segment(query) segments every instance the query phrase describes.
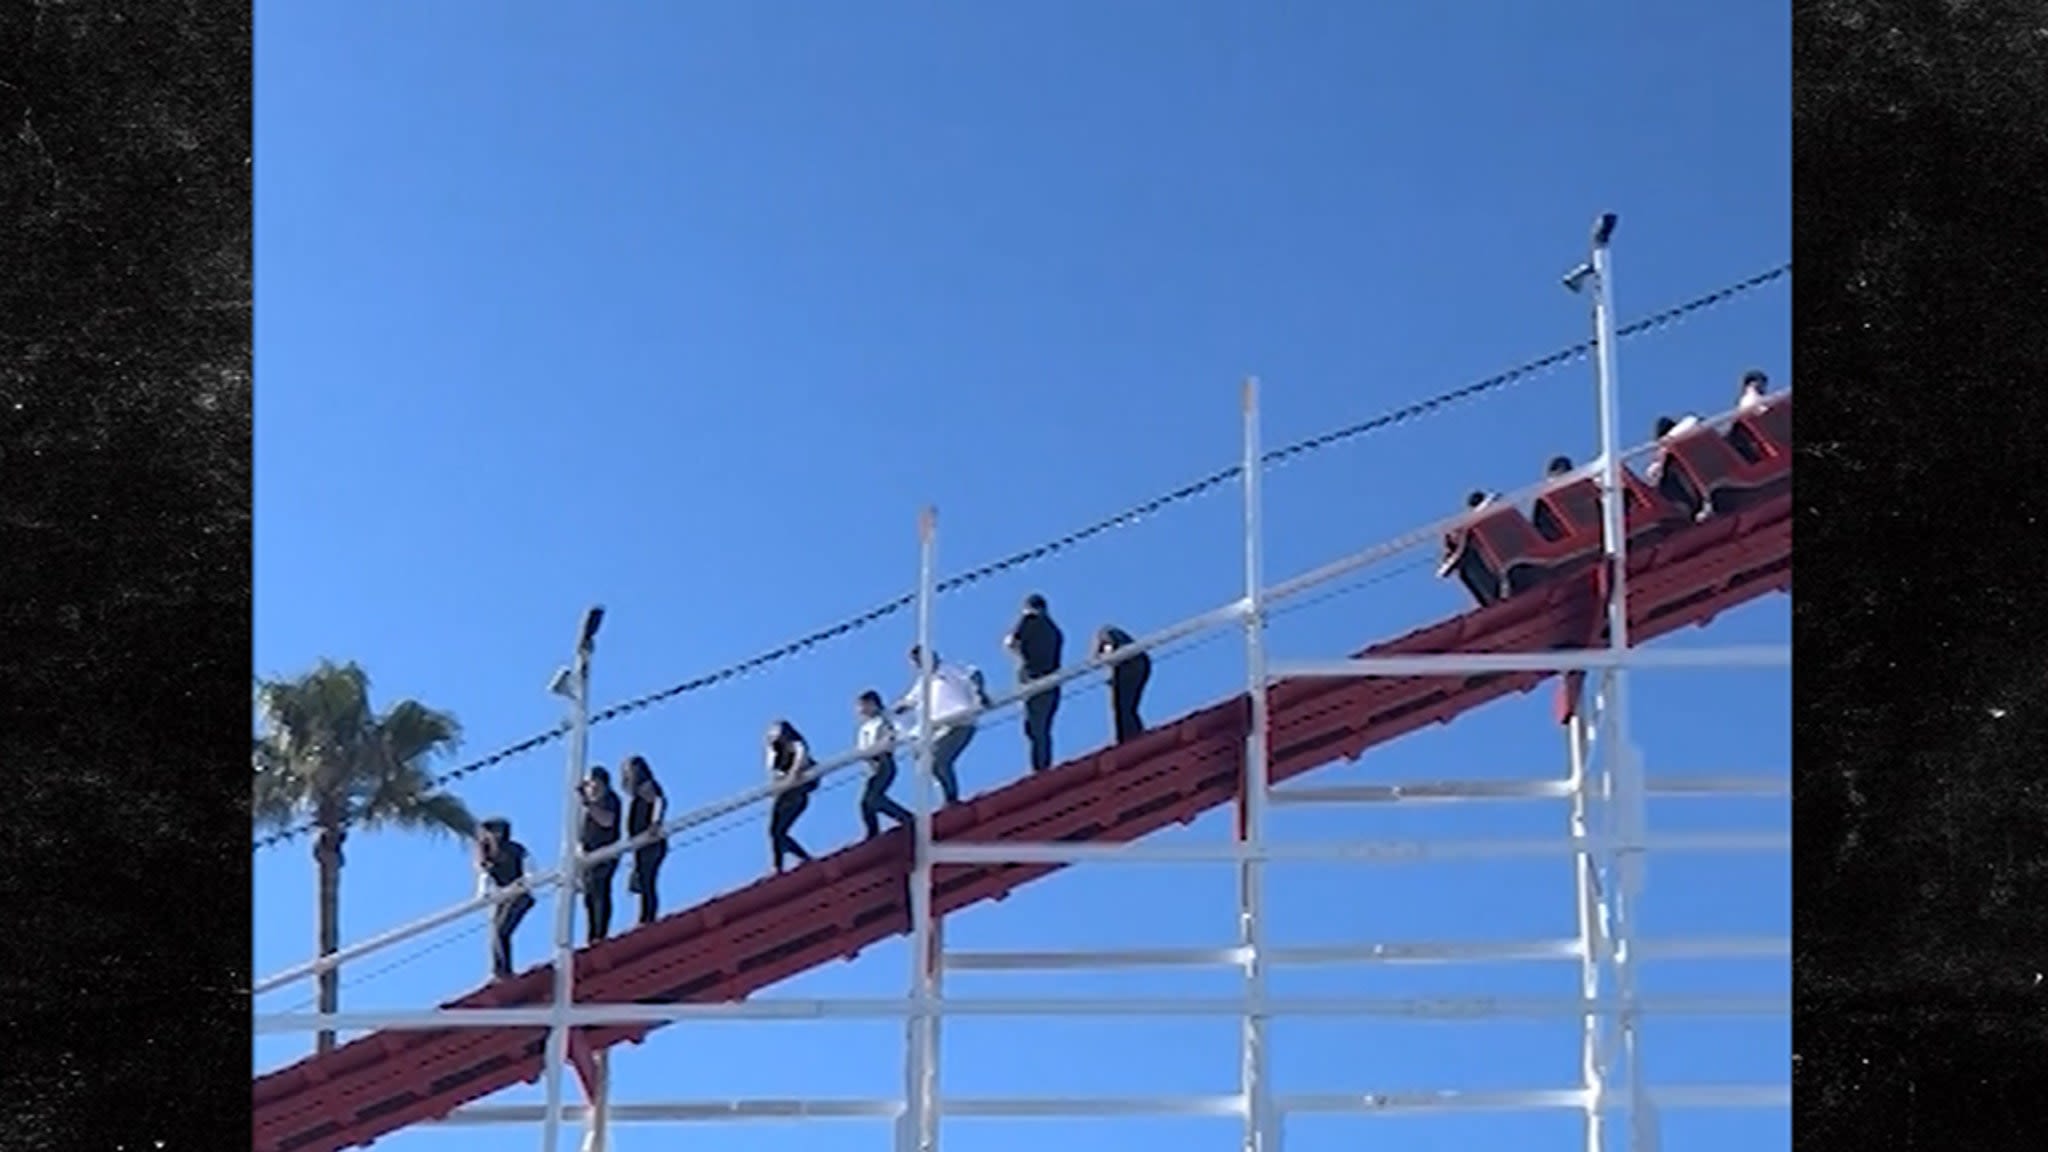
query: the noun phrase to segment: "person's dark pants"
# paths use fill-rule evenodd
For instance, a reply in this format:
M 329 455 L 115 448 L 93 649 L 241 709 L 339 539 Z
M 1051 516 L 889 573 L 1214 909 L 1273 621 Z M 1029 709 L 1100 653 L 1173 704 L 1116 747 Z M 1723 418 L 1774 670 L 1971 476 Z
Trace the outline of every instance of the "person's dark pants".
M 897 776 L 897 766 L 892 755 L 874 761 L 860 800 L 860 813 L 867 836 L 871 838 L 880 834 L 880 817 L 886 815 L 900 824 L 907 826 L 914 821 L 913 813 L 887 795 Z
M 654 922 L 658 915 L 657 877 L 660 866 L 667 852 L 667 844 L 663 842 L 637 849 L 634 854 L 634 865 L 629 887 L 639 898 L 639 924 L 644 925 Z
M 594 942 L 607 939 L 613 908 L 613 882 L 619 866 L 618 858 L 613 858 L 587 866 L 584 879 L 583 900 L 588 922 L 589 941 Z
M 770 836 L 775 872 L 784 871 L 786 857 L 793 854 L 801 861 L 809 862 L 813 857 L 792 835 L 793 826 L 808 806 L 810 795 L 809 787 L 800 786 L 777 794 L 771 813 Z
M 508 978 L 513 974 L 512 939 L 519 924 L 536 903 L 529 893 L 522 891 L 511 899 L 496 904 L 493 909 L 492 967 L 495 978 Z
M 971 725 L 940 729 L 940 734 L 933 744 L 932 759 L 932 775 L 939 784 L 947 804 L 959 804 L 960 793 L 954 764 L 974 737 L 975 728 Z
M 1042 772 L 1052 767 L 1054 760 L 1052 736 L 1053 720 L 1060 704 L 1060 688 L 1053 687 L 1026 700 L 1024 706 L 1024 730 L 1030 749 L 1032 772 Z
M 1149 666 L 1133 666 L 1127 663 L 1116 666 L 1112 679 L 1113 716 L 1116 742 L 1121 743 L 1135 738 L 1144 733 L 1145 727 L 1139 713 L 1140 702 L 1150 674 Z

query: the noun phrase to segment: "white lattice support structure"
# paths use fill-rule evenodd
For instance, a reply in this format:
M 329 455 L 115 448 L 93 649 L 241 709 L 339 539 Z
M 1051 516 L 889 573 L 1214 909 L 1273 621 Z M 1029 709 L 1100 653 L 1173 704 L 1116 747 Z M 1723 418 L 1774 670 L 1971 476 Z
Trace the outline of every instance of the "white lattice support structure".
M 557 869 L 528 876 L 522 891 L 556 890 L 554 997 L 522 1008 L 256 1015 L 255 1031 L 547 1027 L 547 1100 L 542 1106 L 471 1105 L 439 1122 L 451 1126 L 541 1124 L 543 1152 L 555 1152 L 561 1123 L 585 1125 L 584 1152 L 604 1152 L 611 1124 L 882 1119 L 895 1123 L 897 1152 L 938 1152 L 941 1118 L 1207 1116 L 1240 1122 L 1242 1152 L 1279 1152 L 1288 1116 L 1567 1111 L 1583 1116 L 1586 1152 L 1608 1152 L 1625 1120 L 1628 1152 L 1655 1152 L 1657 1109 L 1783 1107 L 1790 1093 L 1783 1085 L 1653 1087 L 1641 1075 L 1639 1023 L 1644 1016 L 1781 1015 L 1785 997 L 1638 997 L 1637 971 L 1642 959 L 1786 958 L 1788 939 L 1735 936 L 1645 941 L 1637 934 L 1646 853 L 1785 852 L 1791 839 L 1780 832 L 1650 833 L 1646 797 L 1786 796 L 1785 779 L 1724 774 L 1646 779 L 1628 730 L 1628 675 L 1637 668 L 1782 667 L 1791 655 L 1785 646 L 1638 649 L 1628 646 L 1611 278 L 1612 217 L 1601 218 L 1588 262 L 1566 281 L 1592 297 L 1601 459 L 1502 499 L 1524 501 L 1562 480 L 1596 478 L 1602 493 L 1607 643 L 1591 649 L 1520 654 L 1453 653 L 1289 662 L 1268 657 L 1266 627 L 1274 605 L 1453 531 L 1463 514 L 1276 584 L 1266 585 L 1263 550 L 1262 457 L 1257 380 L 1242 383 L 1243 596 L 1121 649 L 1117 660 L 1229 629 L 1242 632 L 1250 719 L 1234 837 L 1222 843 L 934 843 L 932 680 L 936 664 L 937 510 L 920 514 L 916 637 L 920 652 L 914 768 L 908 993 L 899 999 L 758 999 L 739 1003 L 574 1004 L 569 946 L 578 869 L 767 802 L 766 787 L 670 819 L 659 829 L 588 854 L 577 851 L 575 791 L 587 750 L 589 658 L 599 613 L 588 618 L 576 662 L 556 683 L 571 705 L 564 855 Z M 1598 682 L 1589 706 L 1570 710 L 1564 778 L 1274 787 L 1269 779 L 1269 686 L 1287 677 L 1461 676 L 1514 671 L 1578 672 Z M 1233 863 L 1238 897 L 1235 939 L 1215 947 L 947 953 L 933 908 L 932 873 L 937 864 L 1202 862 Z M 689 1020 L 809 1021 L 894 1020 L 906 1025 L 901 1098 L 615 1102 L 608 1055 L 595 1052 L 586 1105 L 561 1100 L 570 1028 Z M 1341 861 L 1364 867 L 1551 857 L 1572 863 L 1573 937 L 1493 941 L 1389 940 L 1294 948 L 1268 939 L 1265 866 L 1272 861 Z M 983 1098 L 946 1096 L 938 1069 L 944 1017 L 1197 1018 L 1233 1019 L 1241 1025 L 1239 1091 L 1229 1095 Z M 1580 1030 L 1578 1084 L 1516 1091 L 1284 1094 L 1271 1079 L 1269 1020 L 1291 1017 L 1464 1022 L 1513 1018 L 1571 1020 Z M 1493 804 L 1548 801 L 1564 807 L 1562 835 L 1506 839 L 1277 841 L 1268 827 L 1268 806 Z M 1285 966 L 1490 964 L 1509 962 L 1576 964 L 1577 995 L 1548 997 L 1272 997 L 1270 973 Z M 1233 968 L 1243 976 L 1238 995 L 1213 998 L 949 997 L 944 972 Z M 262 980 L 254 991 L 266 993 L 489 909 L 494 898 L 478 898 Z M 973 721 L 1058 685 L 1108 672 L 1114 660 L 1096 655 L 997 696 Z M 819 779 L 863 765 L 870 753 L 855 749 L 816 764 Z
M 1619 1029 L 1630 1095 L 1630 1152 L 1655 1152 L 1655 1119 L 1643 1088 L 1635 1009 L 1634 907 L 1641 887 L 1641 839 L 1644 792 L 1640 759 L 1631 742 L 1626 701 L 1627 667 L 1618 663 L 1602 671 L 1598 728 L 1602 738 L 1601 759 L 1609 785 L 1610 810 L 1623 815 L 1622 839 L 1631 845 L 1613 860 L 1620 882 L 1606 889 L 1615 903 L 1608 943 L 1623 1008 Z M 1607 628 L 1609 649 L 1618 654 L 1628 651 L 1626 500 L 1620 473 L 1623 444 L 1619 435 L 1619 384 L 1616 366 L 1611 247 L 1617 217 L 1609 212 L 1594 225 L 1589 262 L 1601 451 L 1601 492 L 1604 563 L 1607 580 Z M 1588 1152 L 1602 1152 L 1601 1145 L 1591 1145 Z
M 1581 996 L 1597 1000 L 1601 988 L 1600 973 L 1608 951 L 1606 906 L 1599 879 L 1599 860 L 1589 851 L 1574 854 L 1575 910 L 1579 938 L 1574 942 L 1580 969 Z M 1609 1065 L 1605 1040 L 1605 1021 L 1590 1016 L 1583 1020 L 1580 1055 L 1586 1152 L 1605 1152 L 1603 1101 Z M 1581 711 L 1583 692 L 1570 702 L 1571 713 L 1566 724 L 1570 793 L 1569 833 L 1577 840 L 1591 836 L 1595 796 L 1587 766 L 1586 725 Z

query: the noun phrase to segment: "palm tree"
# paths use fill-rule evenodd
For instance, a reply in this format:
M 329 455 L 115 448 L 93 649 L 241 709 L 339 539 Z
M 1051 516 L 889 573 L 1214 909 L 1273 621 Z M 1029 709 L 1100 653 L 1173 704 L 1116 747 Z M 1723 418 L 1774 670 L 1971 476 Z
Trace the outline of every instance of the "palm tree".
M 436 790 L 425 766 L 432 758 L 454 751 L 461 734 L 456 718 L 409 699 L 378 714 L 371 707 L 368 676 L 358 665 L 324 662 L 298 679 L 259 681 L 255 694 L 260 730 L 254 741 L 254 822 L 260 830 L 278 830 L 308 819 L 316 833 L 312 850 L 318 871 L 318 951 L 324 957 L 338 951 L 338 896 L 343 844 L 351 827 L 393 827 L 467 837 L 474 834 L 476 819 L 458 797 Z M 324 1014 L 338 1010 L 338 971 L 329 968 L 318 976 L 318 1009 Z M 333 1050 L 335 1033 L 323 1030 L 316 1039 L 319 1053 Z

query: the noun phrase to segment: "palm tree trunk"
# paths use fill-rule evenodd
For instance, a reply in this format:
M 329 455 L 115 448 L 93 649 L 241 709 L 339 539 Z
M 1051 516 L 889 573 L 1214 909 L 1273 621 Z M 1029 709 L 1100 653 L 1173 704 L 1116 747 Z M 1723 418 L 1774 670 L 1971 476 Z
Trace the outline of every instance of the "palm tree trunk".
M 317 915 L 318 953 L 323 959 L 339 950 L 338 895 L 340 870 L 342 861 L 341 842 L 345 833 L 337 824 L 321 828 L 317 836 L 314 851 L 318 876 Z M 317 977 L 318 995 L 318 1011 L 324 1015 L 338 1012 L 339 972 L 335 967 L 321 971 Z M 336 1047 L 336 1034 L 332 1031 L 320 1031 L 316 1038 L 316 1053 L 325 1055 Z

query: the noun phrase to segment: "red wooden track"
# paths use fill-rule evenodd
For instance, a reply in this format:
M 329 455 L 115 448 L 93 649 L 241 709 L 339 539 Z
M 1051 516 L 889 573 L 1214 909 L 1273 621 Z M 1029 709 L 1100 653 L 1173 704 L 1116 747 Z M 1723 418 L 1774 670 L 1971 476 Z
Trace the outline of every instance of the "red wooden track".
M 578 952 L 574 984 L 579 1002 L 732 1001 L 908 930 L 909 838 L 902 828 Z M 331 1152 L 356 1146 L 542 1075 L 544 1028 L 381 1031 L 254 1080 L 254 1152 Z M 984 794 L 935 815 L 936 838 L 964 842 L 1129 841 L 1234 800 L 1240 786 L 1249 709 L 1242 694 L 1146 734 Z M 1636 643 L 1709 621 L 1733 606 L 1791 586 L 1790 455 L 1776 451 L 1752 471 L 1766 486 L 1752 490 L 1745 509 L 1660 533 L 1653 529 L 1629 553 L 1630 635 Z M 1516 673 L 1473 676 L 1284 681 L 1271 688 L 1271 779 L 1283 781 L 1497 699 L 1531 690 L 1552 674 Z M 1462 651 L 1521 653 L 1602 643 L 1604 626 L 1595 529 L 1577 566 L 1526 592 L 1371 648 L 1372 655 Z M 934 913 L 941 916 L 993 899 L 1064 865 L 943 865 L 934 870 Z M 483 988 L 448 1007 L 540 1006 L 551 994 L 551 964 Z M 587 1076 L 590 1050 L 641 1038 L 657 1024 L 576 1029 L 571 1053 Z

